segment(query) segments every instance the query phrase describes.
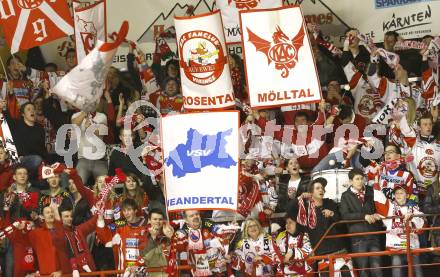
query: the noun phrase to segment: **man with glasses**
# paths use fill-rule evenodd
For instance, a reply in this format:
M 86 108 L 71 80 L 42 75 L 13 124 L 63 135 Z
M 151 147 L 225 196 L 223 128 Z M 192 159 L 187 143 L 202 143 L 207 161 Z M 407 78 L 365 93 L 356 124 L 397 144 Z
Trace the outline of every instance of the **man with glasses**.
M 406 162 L 402 158 L 401 152 L 400 148 L 393 144 L 390 144 L 385 147 L 384 156 L 384 162 L 374 168 L 370 167 L 370 171 L 368 174 L 369 184 L 378 183 L 379 187 L 388 199 L 394 200 L 394 189 L 398 186 L 404 187 L 407 191 L 410 200 L 418 201 L 416 185 L 415 185 L 413 176 L 406 168 Z

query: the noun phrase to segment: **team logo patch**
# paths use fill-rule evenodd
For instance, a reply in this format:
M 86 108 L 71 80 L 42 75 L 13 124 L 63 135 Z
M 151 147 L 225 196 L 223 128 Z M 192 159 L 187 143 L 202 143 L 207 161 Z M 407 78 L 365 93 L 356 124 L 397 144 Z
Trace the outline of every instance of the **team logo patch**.
M 39 7 L 44 1 L 45 0 L 18 0 L 17 3 L 21 8 L 26 9 L 34 9 Z
M 189 235 L 189 239 L 190 237 L 191 241 L 196 242 L 198 242 L 200 238 L 200 234 L 199 230 L 191 230 Z
M 94 22 L 87 22 L 83 20 L 78 17 L 77 19 L 79 26 L 81 39 L 84 46 L 84 49 L 87 55 L 90 51 L 92 51 L 95 46 L 97 37 L 97 31 L 93 23 Z
M 138 239 L 134 238 L 127 238 L 126 241 L 126 247 L 129 247 L 134 248 L 138 247 L 139 243 Z
M 25 263 L 30 264 L 34 262 L 34 258 L 33 255 L 27 254 L 29 255 L 25 255 L 24 259 Z
M 246 263 L 251 264 L 252 264 L 255 256 L 255 254 L 251 253 L 247 253 L 245 257 L 245 259 Z
M 221 75 L 227 62 L 219 39 L 214 35 L 205 31 L 191 31 L 186 33 L 185 33 L 180 37 L 179 44 L 179 51 L 181 59 L 180 65 L 188 79 L 192 82 L 199 85 L 208 85 L 216 81 Z
M 374 99 L 372 96 L 368 95 L 363 95 L 358 105 L 358 109 L 360 114 L 363 116 L 369 116 L 375 113 L 376 112 L 376 108 L 374 104 Z
M 425 157 L 419 162 L 418 169 L 420 171 L 421 175 L 425 177 L 426 178 L 431 178 L 435 176 L 438 170 L 438 167 L 433 157 L 427 156 L 429 157 Z
M 283 32 L 279 26 L 277 26 L 275 31 L 272 36 L 272 41 L 265 40 L 254 33 L 248 28 L 247 29 L 249 36 L 249 41 L 256 47 L 256 51 L 263 52 L 266 56 L 268 60 L 268 65 L 274 62 L 276 69 L 281 71 L 281 77 L 286 78 L 289 76 L 289 72 L 293 69 L 298 61 L 298 53 L 299 49 L 303 46 L 303 42 L 305 34 L 304 28 L 302 25 L 297 35 L 291 39 Z

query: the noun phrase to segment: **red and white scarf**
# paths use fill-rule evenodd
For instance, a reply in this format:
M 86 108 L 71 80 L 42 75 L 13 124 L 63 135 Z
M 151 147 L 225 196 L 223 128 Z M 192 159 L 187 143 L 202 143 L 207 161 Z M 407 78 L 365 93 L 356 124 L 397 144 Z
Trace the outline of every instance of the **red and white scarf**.
M 299 209 L 297 217 L 297 222 L 302 225 L 308 227 L 312 229 L 316 228 L 317 221 L 316 210 L 316 206 L 314 200 L 310 197 L 308 203 L 308 209 L 306 213 L 306 211 L 303 197 L 299 197 L 298 200 Z

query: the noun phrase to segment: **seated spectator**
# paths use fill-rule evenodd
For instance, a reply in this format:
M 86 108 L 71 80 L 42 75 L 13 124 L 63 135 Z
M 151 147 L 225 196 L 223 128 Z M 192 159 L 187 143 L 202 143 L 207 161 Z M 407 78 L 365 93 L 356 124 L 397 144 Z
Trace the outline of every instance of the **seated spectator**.
M 381 217 L 376 211 L 374 203 L 374 198 L 373 189 L 369 186 L 365 186 L 365 178 L 363 172 L 358 169 L 352 169 L 349 173 L 350 187 L 342 194 L 340 208 L 341 218 L 344 220 L 364 220 L 367 222 L 353 223 L 348 224 L 348 233 L 371 232 L 380 230 L 380 223 Z M 376 252 L 382 249 L 379 237 L 376 235 L 359 236 L 351 237 L 351 249 L 353 253 L 362 252 Z M 371 256 L 369 257 L 362 257 L 354 258 L 354 261 L 360 277 L 369 276 L 370 271 L 372 276 L 379 277 L 383 276 L 381 269 L 361 270 L 364 268 L 377 268 L 381 266 L 381 258 L 377 256 Z
M 234 255 L 236 256 L 237 260 L 234 267 L 237 271 L 244 272 L 244 276 L 273 276 L 274 272 L 273 264 L 276 258 L 273 246 L 272 238 L 268 233 L 267 235 L 258 220 L 254 219 L 247 219 L 244 223 L 242 238 L 237 244 Z M 254 263 L 256 266 L 255 275 L 253 275 Z
M 384 217 L 394 217 L 391 219 L 384 219 L 382 220 L 387 229 L 386 240 L 386 248 L 389 250 L 399 251 L 400 250 L 406 250 L 406 242 L 407 244 L 406 232 L 407 224 L 411 228 L 422 228 L 424 224 L 424 219 L 421 217 L 412 217 L 415 215 L 421 215 L 422 213 L 414 202 L 408 201 L 406 188 L 401 186 L 396 186 L 394 189 L 395 201 L 391 201 L 385 197 L 381 190 L 377 189 L 374 190 L 374 199 L 377 213 Z M 395 254 L 391 256 L 392 266 L 400 266 L 407 263 L 407 255 Z M 421 267 L 416 264 L 420 264 L 419 255 L 412 255 L 414 266 L 414 276 L 419 277 L 423 277 L 423 271 Z M 411 231 L 409 241 L 411 249 L 415 249 L 420 248 L 419 238 L 417 232 Z M 406 276 L 403 268 L 397 267 L 392 269 L 393 277 Z
M 283 231 L 276 237 L 276 247 L 278 247 L 279 251 L 275 251 L 278 261 L 281 265 L 281 270 L 282 274 L 291 275 L 303 275 L 312 270 L 312 269 L 304 259 L 305 259 L 311 254 L 312 250 L 308 233 L 304 232 L 301 227 L 302 226 L 297 225 L 296 218 L 296 213 L 289 214 L 286 217 L 285 231 Z

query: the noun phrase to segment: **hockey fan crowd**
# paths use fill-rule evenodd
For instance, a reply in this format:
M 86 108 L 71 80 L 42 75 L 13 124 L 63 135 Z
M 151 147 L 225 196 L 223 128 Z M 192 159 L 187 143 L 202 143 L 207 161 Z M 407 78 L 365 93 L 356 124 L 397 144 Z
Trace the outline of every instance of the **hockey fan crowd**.
M 423 227 L 440 226 L 439 218 L 422 216 L 426 214 L 440 214 L 440 186 L 438 173 L 440 164 L 438 77 L 438 57 L 426 49 L 401 49 L 402 39 L 396 32 L 386 32 L 383 45 L 365 45 L 356 29 L 347 29 L 343 49 L 334 49 L 324 42 L 321 32 L 308 28 L 324 99 L 318 104 L 305 104 L 265 110 L 252 110 L 249 105 L 242 59 L 234 53 L 228 56 L 236 101 L 241 117 L 242 158 L 240 162 L 239 204 L 237 212 L 191 210 L 178 214 L 166 214 L 162 174 L 143 174 L 126 149 L 146 144 L 139 159 L 151 172 L 160 172 L 162 165 L 159 131 L 150 120 L 166 114 L 184 112 L 178 59 L 158 50 L 151 66 L 145 66 L 145 55 L 130 42 L 126 69 L 110 68 L 101 100 L 95 113 L 77 110 L 51 93 L 51 78 L 57 78 L 77 65 L 75 49 L 66 52 L 65 65 L 48 63 L 38 69 L 14 55 L 5 61 L 6 75 L 2 78 L 0 172 L 1 276 L 77 276 L 84 272 L 119 269 L 126 276 L 145 276 L 148 268 L 163 268 L 162 272 L 148 273 L 149 276 L 175 276 L 177 266 L 190 265 L 179 274 L 190 276 L 298 276 L 330 276 L 328 255 L 395 250 L 395 255 L 335 259 L 333 266 L 339 276 L 406 276 L 407 241 L 412 249 L 440 246 L 439 231 L 418 231 Z M 419 264 L 434 263 L 439 260 L 435 253 L 412 255 L 414 276 L 429 276 Z M 321 239 L 331 225 L 342 220 L 353 221 L 332 227 L 328 235 L 389 231 L 385 233 Z M 126 111 L 138 99 L 148 100 L 154 108 L 142 107 L 127 119 Z M 60 154 L 73 145 L 79 146 L 71 164 Z M 103 136 L 98 132 L 85 132 L 93 124 L 108 126 L 108 134 Z M 89 149 L 104 142 L 107 149 L 102 155 L 91 155 Z M 77 125 L 82 132 L 64 132 L 58 132 L 66 124 Z M 147 80 L 155 79 L 160 89 L 153 91 L 145 86 Z M 428 45 L 435 37 L 425 36 L 420 45 Z M 398 54 L 401 62 L 381 53 Z M 316 126 L 322 126 L 327 132 L 316 132 Z M 322 259 L 308 260 L 314 256 L 323 256 Z M 405 235 L 409 224 L 410 236 Z M 392 265 L 393 269 L 380 269 Z M 371 125 L 381 119 L 381 124 Z

